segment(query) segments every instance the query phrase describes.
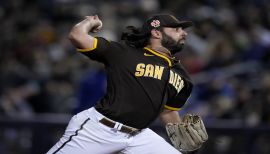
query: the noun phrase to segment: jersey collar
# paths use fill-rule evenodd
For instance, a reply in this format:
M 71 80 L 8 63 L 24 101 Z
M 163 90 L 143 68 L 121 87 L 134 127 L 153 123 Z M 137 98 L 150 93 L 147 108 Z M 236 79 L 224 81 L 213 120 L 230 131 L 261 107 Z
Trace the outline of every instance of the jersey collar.
M 167 61 L 170 67 L 172 66 L 172 64 L 171 60 L 167 57 L 161 54 L 156 51 L 154 51 L 154 50 L 147 47 L 144 47 L 144 49 L 155 55 L 164 59 Z

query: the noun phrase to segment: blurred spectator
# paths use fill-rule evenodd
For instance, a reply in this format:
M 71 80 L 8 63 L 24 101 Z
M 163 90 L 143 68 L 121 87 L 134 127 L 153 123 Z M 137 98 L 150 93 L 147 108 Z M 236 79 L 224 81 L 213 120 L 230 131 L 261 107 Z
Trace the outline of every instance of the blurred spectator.
M 61 1 L 13 1 L 1 1 L 0 13 L 1 27 L 0 31 L 3 35 L 0 39 L 1 52 L 0 63 L 0 77 L 2 81 L 0 95 L 1 112 L 10 115 L 13 109 L 8 109 L 11 105 L 30 113 L 41 112 L 51 112 L 64 113 L 77 112 L 94 104 L 103 95 L 105 74 L 96 70 L 100 69 L 96 65 L 89 64 L 85 57 L 78 55 L 67 39 L 67 35 L 73 23 L 89 14 L 98 13 L 104 22 L 104 28 L 99 35 L 116 41 L 125 26 L 131 25 L 140 26 L 143 20 L 153 13 L 170 12 L 181 16 L 182 20 L 188 18 L 194 21 L 195 25 L 189 33 L 188 42 L 184 52 L 179 55 L 182 63 L 187 66 L 189 72 L 193 74 L 197 88 L 194 92 L 191 105 L 198 110 L 202 108 L 211 110 L 215 108 L 222 110 L 218 115 L 211 113 L 204 114 L 218 118 L 224 117 L 221 113 L 230 111 L 230 118 L 241 118 L 245 117 L 235 113 L 250 114 L 248 104 L 252 104 L 253 98 L 264 98 L 257 102 L 262 106 L 268 105 L 266 96 L 270 93 L 263 83 L 260 87 L 250 82 L 268 77 L 263 71 L 259 77 L 256 72 L 228 69 L 243 64 L 256 61 L 256 65 L 260 65 L 262 71 L 269 69 L 270 37 L 270 15 L 268 11 L 270 6 L 269 1 L 252 1 L 242 0 L 238 2 L 228 1 L 220 2 L 203 0 L 194 2 L 182 1 L 177 3 L 169 1 L 158 0 L 136 1 L 129 0 L 125 1 L 88 1 L 82 0 L 77 3 L 73 0 Z M 27 83 L 15 86 L 7 83 L 14 83 L 14 79 L 7 77 L 13 73 L 25 76 Z M 262 122 L 269 121 L 269 112 L 263 107 L 255 112 Z M 210 76 L 216 70 L 225 68 L 226 73 L 220 71 L 221 78 L 199 77 L 202 72 Z M 19 80 L 19 76 L 14 75 L 15 81 Z M 247 82 L 242 81 L 245 74 Z M 244 88 L 240 86 L 249 82 Z
M 79 100 L 77 107 L 76 107 L 74 112 L 77 113 L 84 110 L 94 106 L 101 97 L 105 94 L 106 88 L 106 74 L 101 70 L 94 70 L 89 72 L 84 76 L 79 85 L 79 89 L 77 93 L 78 97 L 78 102 Z
M 195 26 L 189 30 L 188 43 L 183 52 L 177 55 L 192 75 L 195 85 L 193 93 L 187 104 L 181 112 L 197 112 L 206 118 L 239 120 L 251 127 L 270 124 L 270 75 L 269 71 L 270 65 L 270 1 L 264 0 L 254 0 L 222 1 L 208 0 L 192 1 L 184 0 L 178 1 L 156 0 L 121 0 L 117 1 L 107 0 L 96 1 L 92 0 L 42 0 L 38 1 L 30 0 L 26 1 L 18 0 L 1 0 L 0 5 L 0 47 L 1 51 L 0 58 L 0 114 L 7 116 L 32 116 L 38 113 L 65 113 L 78 112 L 91 106 L 103 96 L 106 85 L 105 81 L 106 75 L 95 62 L 90 62 L 84 57 L 78 54 L 67 39 L 68 32 L 73 24 L 87 15 L 99 14 L 104 24 L 103 30 L 98 35 L 116 41 L 125 27 L 129 25 L 139 26 L 150 14 L 168 12 L 174 14 L 182 19 L 188 19 L 194 21 Z M 231 138 L 221 136 L 221 142 L 218 146 L 226 149 L 231 144 Z M 266 138 L 257 138 L 258 142 L 267 142 Z M 262 148 L 264 154 L 270 151 L 266 148 Z

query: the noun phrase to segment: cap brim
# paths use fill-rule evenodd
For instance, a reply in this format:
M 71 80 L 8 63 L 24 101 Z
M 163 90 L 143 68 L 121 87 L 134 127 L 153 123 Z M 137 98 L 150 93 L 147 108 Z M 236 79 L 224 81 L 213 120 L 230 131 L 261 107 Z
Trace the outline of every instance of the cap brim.
M 181 22 L 173 24 L 174 25 L 168 26 L 166 27 L 174 27 L 174 28 L 178 27 L 182 27 L 183 29 L 186 28 L 193 26 L 193 22 L 189 21 L 181 21 Z

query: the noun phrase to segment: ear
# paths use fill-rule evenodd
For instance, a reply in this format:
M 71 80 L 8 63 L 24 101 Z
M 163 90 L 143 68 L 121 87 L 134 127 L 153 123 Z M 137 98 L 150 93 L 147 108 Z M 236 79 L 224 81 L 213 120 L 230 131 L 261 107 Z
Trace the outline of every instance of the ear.
M 156 29 L 152 29 L 151 32 L 152 37 L 156 38 L 157 39 L 161 39 L 162 37 L 162 35 L 160 31 Z

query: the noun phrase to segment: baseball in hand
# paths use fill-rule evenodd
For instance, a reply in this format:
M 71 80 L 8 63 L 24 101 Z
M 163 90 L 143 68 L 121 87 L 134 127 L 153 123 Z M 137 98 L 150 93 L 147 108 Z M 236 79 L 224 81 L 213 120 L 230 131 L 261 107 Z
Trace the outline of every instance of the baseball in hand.
M 95 33 L 99 31 L 102 27 L 102 22 L 97 15 L 93 16 L 90 17 L 92 17 L 91 20 L 92 18 L 93 28 L 92 27 L 91 32 Z

